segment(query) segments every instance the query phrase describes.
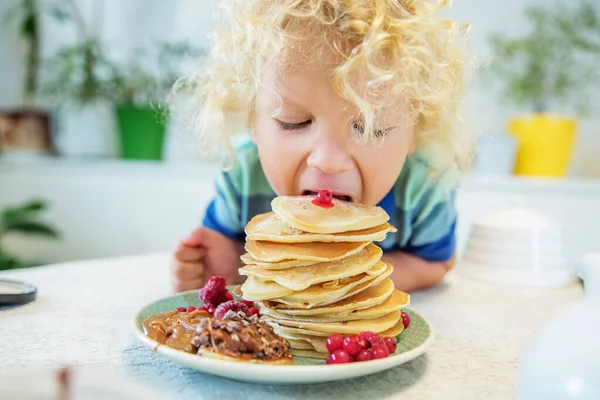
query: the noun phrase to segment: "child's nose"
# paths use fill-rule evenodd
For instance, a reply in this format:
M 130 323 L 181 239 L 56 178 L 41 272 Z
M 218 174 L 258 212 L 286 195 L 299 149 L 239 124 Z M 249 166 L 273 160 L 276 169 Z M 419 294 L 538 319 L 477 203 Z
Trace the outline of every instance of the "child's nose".
M 349 170 L 353 167 L 353 162 L 352 158 L 344 148 L 332 140 L 324 140 L 314 146 L 307 160 L 308 167 L 316 168 L 327 174 L 338 174 Z

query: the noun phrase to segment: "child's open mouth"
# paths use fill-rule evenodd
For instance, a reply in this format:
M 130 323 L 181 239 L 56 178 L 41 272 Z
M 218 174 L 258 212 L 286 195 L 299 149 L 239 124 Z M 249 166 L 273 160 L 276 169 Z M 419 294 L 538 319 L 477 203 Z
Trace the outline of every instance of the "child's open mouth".
M 352 197 L 347 195 L 338 193 L 332 192 L 334 198 L 335 198 L 342 201 L 352 202 Z M 305 190 L 301 194 L 305 196 L 314 195 L 316 196 L 319 193 L 315 191 Z

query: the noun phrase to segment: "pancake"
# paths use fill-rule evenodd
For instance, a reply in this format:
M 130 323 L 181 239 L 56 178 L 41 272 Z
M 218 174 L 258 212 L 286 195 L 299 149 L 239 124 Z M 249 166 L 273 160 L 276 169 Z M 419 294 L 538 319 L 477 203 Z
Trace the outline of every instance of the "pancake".
M 332 282 L 328 282 L 314 285 L 304 290 L 296 292 L 273 281 L 266 281 L 253 277 L 248 277 L 242 288 L 246 285 L 242 292 L 245 298 L 249 300 L 270 300 L 274 302 L 279 302 L 283 298 L 290 296 L 293 298 L 306 298 L 310 301 L 317 299 L 328 299 L 335 303 L 335 296 L 346 293 L 351 290 L 361 282 L 368 282 L 376 279 L 381 275 L 387 272 L 391 267 L 384 263 L 379 261 L 369 270 L 363 273 L 349 278 L 345 278 Z M 285 293 L 284 295 L 276 296 L 279 293 Z
M 278 312 L 291 318 L 304 316 L 328 314 L 332 314 L 349 313 L 355 310 L 367 308 L 385 301 L 394 291 L 394 283 L 389 279 L 385 279 L 381 283 L 374 285 L 355 295 L 335 303 L 321 307 L 316 307 L 308 309 L 299 309 L 279 307 L 273 308 Z M 276 304 L 266 301 L 260 303 L 260 307 L 269 307 Z
M 325 234 L 305 232 L 292 227 L 289 225 L 273 212 L 264 214 L 260 214 L 254 217 L 247 225 L 245 231 L 249 240 L 265 241 L 285 243 L 329 242 L 365 242 L 384 241 L 388 232 L 397 232 L 388 222 L 368 229 L 330 234 Z
M 246 253 L 240 257 L 245 266 L 239 269 L 240 275 L 246 276 L 246 282 L 237 289 L 245 299 L 257 301 L 261 311 L 261 321 L 271 326 L 274 332 L 289 343 L 291 353 L 295 356 L 324 359 L 328 356 L 326 338 L 333 333 L 345 335 L 369 331 L 385 336 L 397 336 L 403 329 L 400 311 L 410 303 L 410 295 L 395 289 L 390 277 L 394 266 L 381 261 L 383 251 L 372 242 L 384 241 L 388 233 L 398 231 L 388 223 L 389 217 L 381 207 L 364 205 L 333 199 L 330 207 L 312 203 L 316 196 L 279 196 L 271 202 L 273 212 L 257 215 L 246 224 Z
M 287 339 L 287 340 L 290 344 L 291 348 L 301 350 L 308 350 L 315 351 L 315 349 L 313 345 L 309 342 L 308 341 L 291 339 Z
M 291 259 L 287 260 L 283 260 L 276 262 L 271 263 L 269 262 L 262 262 L 254 259 L 249 253 L 244 253 L 241 257 L 242 262 L 247 265 L 255 265 L 264 269 L 279 270 L 293 267 L 313 265 L 321 261 L 299 260 L 295 260 Z
M 358 252 L 369 244 L 369 242 L 350 242 L 328 243 L 301 243 L 295 244 L 248 240 L 245 245 L 246 251 L 255 259 L 264 262 L 275 262 L 292 259 L 299 260 L 319 261 L 319 262 L 339 260 L 350 256 Z
M 241 286 L 241 291 L 245 299 L 255 301 L 272 299 L 273 298 L 283 297 L 292 293 L 293 293 L 293 290 L 282 286 L 274 282 L 265 282 L 249 276 Z
M 370 287 L 378 284 L 385 280 L 391 274 L 393 269 L 391 265 L 385 263 L 385 268 L 377 275 L 362 274 L 351 278 L 332 289 L 325 289 L 320 285 L 314 285 L 303 291 L 298 292 L 294 292 L 288 295 L 272 299 L 271 302 L 277 304 L 270 304 L 269 306 L 276 309 L 283 308 L 306 309 L 325 306 L 339 301 L 355 295 Z M 381 264 L 377 264 L 374 268 L 379 266 Z
M 394 312 L 399 311 L 409 303 L 409 295 L 396 289 L 384 302 L 370 307 L 348 313 L 311 315 L 307 316 L 290 316 L 279 312 L 273 309 L 266 307 L 261 307 L 261 314 L 269 317 L 275 320 L 289 319 L 299 322 L 307 322 L 322 323 L 348 321 L 367 320 L 375 319 Z
M 307 332 L 312 331 L 328 333 L 353 334 L 357 334 L 364 331 L 371 331 L 376 333 L 383 332 L 395 326 L 401 318 L 401 311 L 395 311 L 386 315 L 374 319 L 366 320 L 358 320 L 339 322 L 307 322 L 294 320 L 284 319 L 265 318 L 265 322 L 269 324 L 275 323 L 282 327 L 293 327 Z
M 380 206 L 370 206 L 333 199 L 331 207 L 327 208 L 316 205 L 312 203 L 314 196 L 281 196 L 275 198 L 271 203 L 272 210 L 284 221 L 293 228 L 306 232 L 331 234 L 368 229 L 385 224 L 389 219 L 388 215 Z
M 383 251 L 373 244 L 369 245 L 356 254 L 338 261 L 319 263 L 308 266 L 291 268 L 280 270 L 270 270 L 250 265 L 239 269 L 240 275 L 250 276 L 263 281 L 273 281 L 287 288 L 297 291 L 301 291 L 313 285 L 325 282 L 333 281 L 358 275 L 368 270 L 378 263 Z M 336 286 L 335 282 L 332 282 L 331 287 Z
M 298 349 L 311 350 L 316 351 L 320 353 L 328 353 L 328 350 L 326 346 L 326 337 L 318 336 L 314 336 L 298 334 L 291 334 L 283 332 L 278 332 L 274 327 L 274 331 L 280 336 L 286 339 L 290 344 L 292 348 Z
M 294 349 L 312 350 L 321 353 L 327 353 L 326 342 L 327 336 L 330 334 L 319 332 L 313 332 L 320 335 L 310 335 L 304 334 L 299 330 L 294 331 L 294 328 L 281 328 L 273 326 L 273 329 L 276 334 L 286 339 Z M 383 332 L 377 333 L 382 337 L 396 337 L 405 330 L 401 318 L 395 326 Z
M 382 337 L 395 337 L 402 333 L 404 329 L 404 325 L 403 324 L 402 319 L 400 319 L 397 324 L 393 327 L 383 332 L 382 332 L 378 334 Z
M 283 337 L 287 335 L 301 335 L 299 336 L 305 335 L 327 338 L 331 333 L 326 332 L 322 332 L 304 329 L 280 325 L 272 320 L 265 320 L 266 323 L 273 327 L 274 332 Z
M 291 349 L 290 351 L 293 356 L 308 358 L 325 359 L 327 358 L 328 354 L 316 352 L 316 351 L 307 350 Z

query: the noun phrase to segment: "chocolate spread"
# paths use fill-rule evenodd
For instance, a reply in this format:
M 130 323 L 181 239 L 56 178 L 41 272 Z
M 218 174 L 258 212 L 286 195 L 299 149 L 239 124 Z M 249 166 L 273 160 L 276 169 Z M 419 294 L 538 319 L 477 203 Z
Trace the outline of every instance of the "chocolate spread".
M 197 349 L 191 343 L 194 333 L 195 325 L 205 318 L 210 317 L 209 312 L 202 310 L 197 310 L 190 312 L 179 312 L 174 310 L 151 316 L 147 318 L 143 321 L 143 325 L 144 333 L 151 339 L 172 348 L 190 353 L 196 353 Z
M 144 331 L 148 337 L 161 344 L 190 353 L 202 354 L 206 351 L 244 361 L 270 361 L 274 360 L 292 362 L 289 341 L 275 334 L 270 326 L 258 320 L 256 315 L 248 317 L 242 312 L 237 313 L 230 311 L 221 319 L 213 317 L 205 311 L 196 311 L 190 312 L 183 312 L 171 311 L 149 317 L 143 321 Z

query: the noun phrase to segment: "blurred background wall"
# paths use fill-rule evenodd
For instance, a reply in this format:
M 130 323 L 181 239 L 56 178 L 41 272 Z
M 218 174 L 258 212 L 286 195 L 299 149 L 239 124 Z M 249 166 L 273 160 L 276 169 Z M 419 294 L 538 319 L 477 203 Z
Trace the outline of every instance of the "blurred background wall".
M 57 241 L 21 233 L 0 238 L 6 250 L 32 262 L 40 263 L 168 250 L 199 221 L 212 192 L 211 177 L 217 167 L 203 162 L 192 138 L 185 138 L 169 120 L 164 120 L 165 132 L 151 124 L 161 117 L 153 113 L 176 74 L 190 71 L 202 62 L 202 53 L 209 49 L 208 33 L 213 29 L 217 0 L 71 0 L 59 1 L 3 0 L 0 4 L 0 114 L 4 113 L 4 136 L 0 145 L 0 209 L 25 205 L 33 199 L 44 199 L 40 221 L 62 233 Z M 554 42 L 558 48 L 565 48 L 558 39 L 547 39 L 562 36 L 556 25 L 535 38 L 535 28 L 525 11 L 533 5 L 551 9 L 555 2 L 544 0 L 507 0 L 500 3 L 477 0 L 455 0 L 452 11 L 455 20 L 470 23 L 476 68 L 469 81 L 464 109 L 466 124 L 480 140 L 480 150 L 475 170 L 464 182 L 459 197 L 459 248 L 463 248 L 473 219 L 499 206 L 518 203 L 536 209 L 560 221 L 566 227 L 569 254 L 574 258 L 598 245 L 589 223 L 600 224 L 600 83 L 584 66 L 600 59 L 600 53 L 574 57 L 564 71 L 572 76 L 585 74 L 586 84 L 566 87 L 571 102 L 549 90 L 550 103 L 543 113 L 549 117 L 528 128 L 517 123 L 510 134 L 509 122 L 534 112 L 535 94 L 525 92 L 525 104 L 505 100 L 501 93 L 519 72 L 527 74 L 527 68 L 517 61 L 514 77 L 501 77 L 488 85 L 482 71 L 502 58 L 512 39 L 531 37 L 529 55 Z M 532 129 L 543 137 L 556 134 L 559 154 L 541 155 L 543 161 L 517 160 L 519 129 Z M 40 81 L 50 80 L 42 95 L 28 95 L 26 83 L 31 64 L 30 52 L 33 34 L 38 40 Z M 568 151 L 569 133 L 545 126 L 557 113 L 577 117 L 572 151 Z M 600 38 L 593 21 L 575 20 L 574 26 L 590 26 L 592 41 Z M 34 30 L 26 15 L 32 4 L 38 4 Z M 503 35 L 505 47 L 493 47 L 490 40 L 492 34 Z M 86 62 L 96 61 L 96 75 L 86 76 Z M 141 150 L 135 134 L 144 131 L 144 143 L 152 143 Z M 31 109 L 49 114 L 48 129 L 43 128 L 46 120 Z M 592 1 L 572 1 L 574 10 Z M 587 113 L 579 113 L 580 102 L 587 106 Z M 559 63 L 550 55 L 548 63 Z M 50 131 L 50 141 L 43 135 Z

